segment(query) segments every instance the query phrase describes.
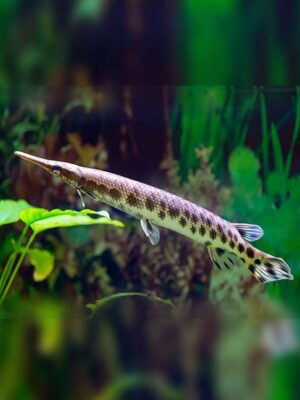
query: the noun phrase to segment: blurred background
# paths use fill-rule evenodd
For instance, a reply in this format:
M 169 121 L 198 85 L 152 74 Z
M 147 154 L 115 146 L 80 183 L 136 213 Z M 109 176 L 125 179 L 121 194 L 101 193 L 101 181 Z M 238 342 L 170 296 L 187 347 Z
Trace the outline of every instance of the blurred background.
M 28 239 L 21 221 L 12 217 L 19 205 L 0 203 L 0 301 L 4 300 L 0 310 L 0 399 L 7 399 L 276 399 L 296 399 L 300 389 L 297 373 L 299 369 L 300 211 L 300 91 L 298 87 L 300 66 L 300 2 L 227 0 L 196 1 L 162 0 L 1 0 L 0 10 L 0 200 L 25 200 L 34 207 L 81 210 L 81 200 L 75 191 L 15 157 L 12 152 L 20 150 L 40 156 L 107 170 L 166 189 L 197 203 L 230 220 L 260 224 L 266 233 L 256 247 L 287 260 L 294 274 L 294 281 L 279 281 L 261 287 L 245 270 L 215 271 L 205 249 L 181 236 L 162 230 L 160 245 L 151 248 L 134 219 L 110 209 L 113 219 L 124 221 L 125 227 L 97 225 L 55 229 L 39 234 L 32 245 L 35 252 L 26 257 L 6 293 L 7 269 L 21 238 Z M 105 206 L 85 198 L 86 207 L 98 210 Z

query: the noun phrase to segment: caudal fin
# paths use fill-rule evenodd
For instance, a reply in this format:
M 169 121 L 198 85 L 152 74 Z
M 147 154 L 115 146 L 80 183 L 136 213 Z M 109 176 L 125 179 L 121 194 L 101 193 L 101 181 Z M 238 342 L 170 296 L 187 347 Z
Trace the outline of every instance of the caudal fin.
M 286 262 L 282 258 L 277 258 L 267 254 L 263 254 L 262 257 L 256 259 L 255 262 L 248 267 L 249 269 L 255 277 L 257 279 L 262 283 L 266 283 L 274 281 L 286 279 L 289 280 L 293 280 L 293 276 L 291 272 L 290 268 Z

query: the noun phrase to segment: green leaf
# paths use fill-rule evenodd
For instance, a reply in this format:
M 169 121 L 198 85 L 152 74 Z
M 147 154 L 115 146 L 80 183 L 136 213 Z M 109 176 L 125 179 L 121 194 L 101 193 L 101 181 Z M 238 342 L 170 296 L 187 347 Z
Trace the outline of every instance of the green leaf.
M 105 297 L 104 298 L 97 301 L 93 304 L 87 304 L 87 308 L 91 311 L 92 311 L 92 315 L 101 308 L 112 301 L 122 298 L 131 297 L 143 297 L 148 299 L 154 301 L 160 302 L 172 307 L 173 308 L 174 307 L 173 303 L 169 300 L 163 299 L 157 296 L 152 296 L 144 293 L 136 292 L 121 292 L 123 293 L 118 293 Z
M 61 227 L 66 227 L 82 225 L 90 225 L 103 224 L 112 225 L 118 227 L 124 227 L 123 223 L 119 221 L 108 219 L 106 211 L 100 211 L 98 212 L 93 210 L 85 209 L 79 212 L 72 210 L 65 210 L 55 209 L 50 211 L 40 208 L 31 208 L 25 210 L 20 213 L 20 218 L 25 224 L 29 225 L 36 234 L 46 230 Z
M 30 262 L 34 267 L 34 272 L 33 277 L 35 281 L 39 282 L 44 280 L 49 276 L 52 271 L 54 267 L 54 256 L 49 252 L 45 250 L 36 249 L 28 250 L 28 254 Z
M 1 200 L 0 203 L 0 226 L 3 225 L 17 222 L 20 218 L 19 216 L 21 211 L 28 208 L 33 207 L 26 202 L 27 201 L 21 200 L 17 201 L 9 200 Z

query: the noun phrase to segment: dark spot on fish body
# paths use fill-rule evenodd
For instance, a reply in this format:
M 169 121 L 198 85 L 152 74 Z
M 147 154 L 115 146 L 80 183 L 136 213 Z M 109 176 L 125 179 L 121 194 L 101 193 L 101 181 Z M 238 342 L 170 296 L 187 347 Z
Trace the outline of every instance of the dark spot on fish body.
M 185 227 L 187 223 L 186 219 L 182 217 L 181 217 L 179 221 L 179 224 L 183 227 Z
M 245 251 L 245 248 L 243 244 L 241 243 L 239 243 L 238 246 L 238 250 L 241 254 L 242 253 Z
M 200 232 L 201 236 L 205 236 L 206 232 L 206 230 L 204 226 L 205 225 L 201 225 L 199 229 L 199 234 Z
M 196 224 L 198 220 L 196 215 L 194 212 L 191 216 L 191 221 L 192 219 L 193 224 Z
M 145 204 L 147 209 L 150 211 L 153 211 L 155 207 L 155 205 L 153 201 L 150 197 L 147 197 Z
M 220 234 L 224 233 L 223 232 L 223 230 L 221 224 L 218 223 L 217 225 L 217 229 Z
M 240 259 L 244 264 L 246 261 L 244 257 L 241 257 Z
M 89 179 L 88 180 L 87 179 L 85 183 L 87 188 L 87 189 L 91 190 L 95 188 L 95 184 L 93 180 Z M 100 193 L 101 190 L 101 185 L 97 185 L 99 186 L 97 188 Z
M 256 270 L 256 267 L 252 264 L 250 264 L 248 268 L 249 268 L 250 271 L 254 274 Z
M 166 215 L 165 211 L 161 210 L 158 212 L 158 214 L 159 218 L 163 220 L 165 219 Z
M 232 239 L 229 243 L 229 245 L 233 250 L 235 246 L 235 244 L 233 240 Z
M 211 241 L 208 241 L 204 242 L 204 245 L 207 246 L 211 246 L 212 244 L 212 242 Z
M 116 188 L 112 188 L 111 190 L 110 188 L 109 195 L 115 200 L 117 200 L 121 198 L 122 196 L 121 192 Z
M 206 223 L 208 227 L 211 227 L 212 226 L 212 222 L 210 218 L 208 217 L 206 217 Z
M 210 230 L 210 235 L 211 239 L 215 240 L 217 236 L 217 232 L 213 229 Z
M 255 259 L 254 263 L 258 265 L 261 265 L 261 260 L 259 259 Z
M 224 242 L 224 245 L 227 241 L 227 238 L 224 232 L 222 232 L 221 235 L 221 240 L 223 244 Z
M 165 210 L 166 208 L 166 202 L 162 200 L 160 202 L 160 206 L 162 210 Z
M 193 225 L 190 229 L 193 235 L 194 234 L 196 233 L 196 227 Z
M 233 238 L 233 234 L 232 234 L 231 230 L 228 230 L 228 235 L 231 240 Z
M 139 204 L 138 198 L 132 193 L 131 193 L 127 196 L 126 201 L 130 206 L 132 206 L 137 207 Z
M 96 189 L 95 186 L 94 182 L 92 180 L 88 179 L 87 179 L 82 186 L 82 190 L 84 190 L 87 192 L 85 193 L 91 194 Z M 99 192 L 99 190 L 96 191 Z M 80 188 L 79 189 L 80 191 Z
M 228 270 L 231 269 L 229 265 L 225 262 L 224 263 L 224 264 L 227 270 L 228 268 Z
M 236 234 L 234 234 L 233 237 L 234 240 L 237 241 L 238 241 L 238 238 Z
M 138 190 L 135 186 L 133 190 L 135 196 L 138 197 L 140 197 L 140 193 L 139 188 Z
M 169 214 L 171 218 L 172 219 L 176 218 L 177 216 L 178 218 L 179 212 L 176 207 L 172 206 L 169 206 Z
M 253 259 L 255 254 L 254 255 L 254 250 L 252 248 L 248 247 L 246 250 L 247 256 L 252 259 Z
M 184 214 L 187 220 L 191 219 L 190 218 L 190 213 L 188 209 L 185 209 L 184 212 Z

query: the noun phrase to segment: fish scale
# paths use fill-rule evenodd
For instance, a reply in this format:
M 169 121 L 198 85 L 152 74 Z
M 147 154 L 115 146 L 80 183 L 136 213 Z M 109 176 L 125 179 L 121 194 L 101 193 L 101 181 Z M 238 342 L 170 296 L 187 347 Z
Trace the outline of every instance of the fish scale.
M 151 237 L 156 225 L 169 229 L 187 237 L 207 247 L 213 263 L 220 268 L 228 268 L 232 265 L 245 265 L 254 276 L 263 283 L 281 279 L 293 279 L 289 266 L 280 258 L 274 257 L 257 249 L 247 242 L 251 240 L 257 240 L 262 236 L 263 232 L 259 226 L 246 224 L 234 224 L 198 205 L 176 195 L 143 183 L 105 171 L 78 166 L 70 163 L 45 159 L 21 152 L 14 152 L 18 156 L 39 166 L 73 186 L 78 190 L 87 194 L 92 197 L 146 222 L 141 225 L 152 244 Z M 155 238 L 159 240 L 159 235 Z

